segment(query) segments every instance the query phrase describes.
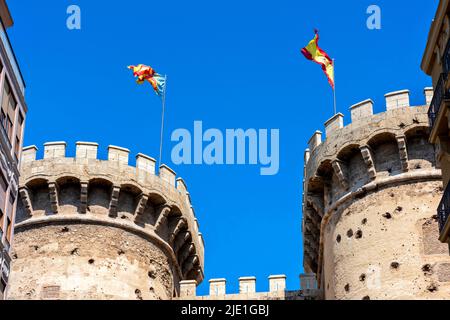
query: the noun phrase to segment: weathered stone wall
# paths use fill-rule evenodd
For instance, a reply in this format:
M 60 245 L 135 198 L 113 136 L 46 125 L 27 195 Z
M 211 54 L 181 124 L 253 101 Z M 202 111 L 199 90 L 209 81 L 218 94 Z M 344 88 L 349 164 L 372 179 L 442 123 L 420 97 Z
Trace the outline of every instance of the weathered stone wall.
M 324 284 L 326 299 L 429 299 L 450 298 L 450 276 L 444 272 L 450 261 L 447 245 L 440 243 L 437 222 L 434 215 L 442 194 L 442 182 L 421 182 L 389 187 L 370 194 L 361 199 L 340 207 L 329 220 L 324 233 Z
M 344 127 L 342 114 L 338 114 L 326 123 L 326 140 L 322 141 L 321 132 L 316 132 L 309 142 L 309 148 L 305 153 L 305 165 L 303 207 L 304 263 L 306 271 L 316 273 L 321 287 L 325 292 L 325 299 L 399 299 L 450 298 L 450 280 L 447 276 L 450 259 L 447 246 L 438 242 L 438 229 L 436 219 L 436 209 L 442 196 L 441 171 L 436 168 L 434 147 L 428 143 L 428 107 L 409 107 L 409 91 L 400 91 L 386 95 L 386 112 L 373 115 L 373 101 L 367 100 L 352 107 L 352 122 Z
M 180 295 L 180 280 L 192 280 L 199 284 L 203 279 L 204 244 L 184 181 L 176 178 L 175 173 L 163 164 L 159 171 L 159 176 L 155 174 L 155 160 L 142 154 L 137 155 L 136 167 L 128 166 L 128 149 L 110 146 L 107 161 L 97 159 L 97 145 L 92 143 L 77 143 L 76 158 L 65 157 L 65 142 L 46 143 L 43 160 L 36 160 L 36 147 L 27 148 L 22 163 L 20 186 L 20 200 L 17 211 L 16 232 L 9 299 L 169 299 Z
M 166 300 L 172 298 L 174 287 L 174 276 L 177 272 L 172 270 L 172 262 L 158 246 L 147 239 L 115 227 L 66 222 L 68 223 L 46 224 L 21 229 L 16 236 L 16 244 L 14 248 L 14 260 L 9 299 L 61 299 L 65 300 L 82 299 L 161 299 Z

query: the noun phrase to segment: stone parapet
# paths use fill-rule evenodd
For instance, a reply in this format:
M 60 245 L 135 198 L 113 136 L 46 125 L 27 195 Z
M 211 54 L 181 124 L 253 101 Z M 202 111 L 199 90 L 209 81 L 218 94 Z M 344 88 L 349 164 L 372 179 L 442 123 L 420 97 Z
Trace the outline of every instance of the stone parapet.
M 301 284 L 306 286 L 301 286 L 299 290 L 290 291 L 286 289 L 286 275 L 273 275 L 268 277 L 269 283 L 269 292 L 256 292 L 256 277 L 243 277 L 239 278 L 239 293 L 228 293 L 226 287 L 227 280 L 223 278 L 210 280 L 210 291 L 208 296 L 197 296 L 194 283 L 190 281 L 185 281 L 181 283 L 181 300 L 268 300 L 314 300 L 322 298 L 322 291 L 318 289 L 315 283 L 315 275 L 301 275 Z

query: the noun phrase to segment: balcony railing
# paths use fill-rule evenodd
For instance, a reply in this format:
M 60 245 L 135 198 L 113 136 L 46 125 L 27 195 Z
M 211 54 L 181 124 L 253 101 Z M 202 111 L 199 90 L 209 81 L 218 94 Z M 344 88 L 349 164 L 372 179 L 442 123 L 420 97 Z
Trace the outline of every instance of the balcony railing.
M 439 79 L 435 89 L 433 99 L 432 99 L 428 113 L 429 122 L 431 130 L 435 126 L 436 119 L 444 99 L 450 99 L 450 92 L 447 88 L 448 73 L 442 73 Z
M 439 228 L 441 233 L 443 231 L 448 219 L 450 215 L 450 183 L 449 183 L 445 191 L 442 199 L 440 203 L 437 211 L 439 223 Z
M 442 56 L 443 68 L 443 72 L 445 73 L 449 73 L 450 71 L 450 41 L 448 41 L 447 45 L 444 51 L 443 58 Z

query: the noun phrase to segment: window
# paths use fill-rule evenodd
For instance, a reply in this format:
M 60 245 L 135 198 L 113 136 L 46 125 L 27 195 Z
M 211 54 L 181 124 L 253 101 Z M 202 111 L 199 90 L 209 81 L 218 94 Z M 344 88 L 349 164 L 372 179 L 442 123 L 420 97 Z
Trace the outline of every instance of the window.
M 13 123 L 9 116 L 7 116 L 7 122 L 6 126 L 5 130 L 6 129 L 9 140 L 11 141 L 12 136 L 13 132 Z
M 3 228 L 4 218 L 4 214 L 3 210 L 0 209 L 0 240 L 1 242 L 1 238 L 3 234 Z
M 8 184 L 6 179 L 2 171 L 0 171 L 0 209 L 3 211 L 5 208 L 6 197 L 6 193 L 8 188 Z
M 12 226 L 13 228 L 12 223 L 10 217 L 7 217 L 7 222 L 6 235 L 6 239 L 9 245 L 10 243 L 11 245 L 12 230 Z
M 10 217 L 13 217 L 14 211 L 14 205 L 16 201 L 16 197 L 11 190 L 9 198 L 8 207 L 6 210 L 6 215 Z
M 2 109 L 1 112 L 0 119 L 1 125 L 4 127 L 2 128 L 6 128 L 6 115 L 4 111 Z
M 19 160 L 19 156 L 22 145 L 22 138 L 24 121 L 24 117 L 21 112 L 19 112 L 16 135 L 15 145 L 14 149 L 15 155 L 17 161 Z
M 9 201 L 11 206 L 15 206 L 14 205 L 16 199 L 15 195 L 11 192 L 10 194 Z
M 0 292 L 3 294 L 5 292 L 6 286 L 7 285 L 5 281 L 1 278 L 1 275 L 0 278 Z
M 19 137 L 16 136 L 15 147 L 15 156 L 17 161 L 19 158 L 20 148 L 21 142 L 19 138 Z
M 2 120 L 2 124 L 7 133 L 10 140 L 11 141 L 13 137 L 13 125 L 15 118 L 15 112 L 17 107 L 17 103 L 10 86 L 9 81 L 5 80 L 1 105 L 1 109 L 2 111 L 1 116 Z

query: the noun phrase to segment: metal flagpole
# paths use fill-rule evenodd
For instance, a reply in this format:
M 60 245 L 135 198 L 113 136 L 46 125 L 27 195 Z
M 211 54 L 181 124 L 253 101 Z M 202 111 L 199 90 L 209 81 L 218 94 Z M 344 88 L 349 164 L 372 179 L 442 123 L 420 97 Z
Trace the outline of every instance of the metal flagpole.
M 334 84 L 333 92 L 334 106 L 334 115 L 338 114 L 337 113 L 336 96 L 336 83 L 335 78 L 336 80 L 335 73 L 335 59 L 333 59 L 334 78 L 333 80 Z
M 164 90 L 162 100 L 162 113 L 161 128 L 160 147 L 159 166 L 160 168 L 162 164 L 163 140 L 164 132 L 164 127 L 165 107 L 166 100 L 167 80 L 167 75 L 165 75 L 165 79 Z

